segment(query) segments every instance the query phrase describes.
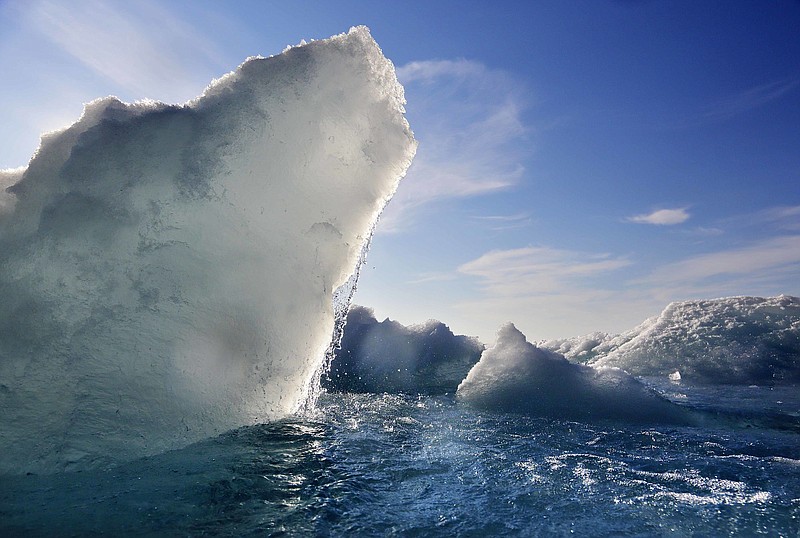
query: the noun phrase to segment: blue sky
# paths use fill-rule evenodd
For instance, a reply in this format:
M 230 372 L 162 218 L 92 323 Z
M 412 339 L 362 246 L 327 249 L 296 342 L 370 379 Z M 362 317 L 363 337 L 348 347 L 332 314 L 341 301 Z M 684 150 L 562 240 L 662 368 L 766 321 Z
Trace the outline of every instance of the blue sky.
M 438 318 L 457 331 L 491 341 L 498 325 L 511 320 L 532 340 L 578 335 L 596 330 L 616 332 L 631 328 L 673 300 L 740 295 L 800 294 L 800 7 L 798 1 L 535 1 L 281 2 L 0 0 L 0 101 L 0 168 L 24 165 L 37 146 L 39 133 L 67 125 L 79 117 L 84 102 L 110 93 L 128 101 L 146 98 L 182 103 L 250 55 L 271 55 L 303 39 L 325 38 L 361 23 L 369 26 L 406 87 L 408 118 L 420 142 L 417 160 L 381 219 L 355 300 L 405 324 Z

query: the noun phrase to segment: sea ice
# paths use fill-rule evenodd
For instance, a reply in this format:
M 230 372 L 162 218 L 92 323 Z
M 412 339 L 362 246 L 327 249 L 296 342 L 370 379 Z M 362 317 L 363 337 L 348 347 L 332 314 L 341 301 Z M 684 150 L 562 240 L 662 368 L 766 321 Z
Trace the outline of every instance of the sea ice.
M 408 327 L 388 319 L 378 323 L 371 309 L 354 305 L 348 313 L 340 348 L 335 351 L 329 370 L 323 378 L 323 386 L 332 391 L 351 392 L 372 392 L 441 394 L 454 392 L 469 370 L 478 360 L 484 347 L 477 339 L 464 336 L 457 336 L 442 322 L 431 320 L 423 324 Z
M 495 345 L 484 351 L 479 362 L 472 368 L 466 378 L 458 387 L 456 395 L 459 400 L 478 408 L 496 411 L 515 412 L 572 420 L 614 419 L 627 421 L 684 423 L 690 421 L 690 412 L 667 400 L 622 370 L 615 368 L 598 368 L 572 363 L 560 354 L 533 346 L 513 324 L 509 323 L 499 328 Z
M 349 285 L 376 220 L 410 163 L 416 146 L 403 114 L 404 97 L 393 68 L 364 26 L 338 36 L 289 49 L 276 57 L 247 59 L 237 70 L 213 82 L 200 97 L 179 107 L 153 102 L 126 104 L 110 96 L 88 104 L 81 119 L 66 129 L 45 135 L 27 168 L 0 173 L 0 358 L 0 473 L 80 468 L 175 448 L 234 427 L 285 416 L 299 407 L 334 335 L 334 291 Z M 339 316 L 346 308 L 351 294 L 339 292 Z
M 677 370 L 683 382 L 698 383 L 757 384 L 800 381 L 800 298 L 783 295 L 769 298 L 753 297 L 735 297 L 718 299 L 677 302 L 668 305 L 660 315 L 647 320 L 633 330 L 601 343 L 593 349 L 594 358 L 591 364 L 598 366 L 615 366 L 639 376 L 668 376 Z

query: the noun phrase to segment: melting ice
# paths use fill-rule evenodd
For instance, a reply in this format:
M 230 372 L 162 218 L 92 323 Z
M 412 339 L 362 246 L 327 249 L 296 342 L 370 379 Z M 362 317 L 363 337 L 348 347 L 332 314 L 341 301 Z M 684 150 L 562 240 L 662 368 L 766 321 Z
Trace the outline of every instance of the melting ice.
M 446 325 L 438 321 L 430 320 L 423 324 L 409 327 L 388 319 L 378 323 L 370 309 L 355 304 L 347 315 L 345 329 L 340 347 L 336 349 L 328 370 L 323 379 L 323 386 L 333 391 L 346 392 L 453 394 L 470 369 L 479 359 L 484 347 L 476 338 L 454 335 Z
M 289 49 L 277 57 L 248 59 L 237 70 L 213 82 L 199 98 L 180 106 L 151 102 L 125 104 L 110 96 L 88 104 L 81 119 L 66 129 L 46 135 L 27 168 L 3 172 L 0 213 L 0 472 L 53 470 L 151 454 L 244 425 L 287 416 L 302 402 L 334 334 L 333 292 L 351 280 L 378 215 L 412 160 L 416 145 L 403 114 L 404 96 L 393 69 L 364 26 L 338 36 Z M 345 313 L 350 294 L 341 292 L 340 316 Z
M 571 363 L 564 357 L 551 351 L 538 348 L 527 341 L 525 336 L 510 322 L 499 329 L 495 345 L 483 352 L 481 358 L 458 387 L 457 394 L 458 399 L 480 408 L 499 411 L 521 412 L 537 416 L 545 416 L 576 420 L 619 419 L 628 421 L 663 422 L 690 422 L 689 413 L 656 393 L 622 370 L 615 368 L 597 368 Z
M 691 383 L 761 384 L 800 381 L 800 298 L 782 295 L 775 297 L 741 297 L 675 302 L 667 306 L 661 314 L 645 321 L 637 327 L 619 335 L 608 335 L 597 333 L 582 337 L 544 342 L 543 347 L 562 353 L 570 359 L 598 366 L 616 366 L 636 375 L 665 377 L 677 373 L 676 378 Z

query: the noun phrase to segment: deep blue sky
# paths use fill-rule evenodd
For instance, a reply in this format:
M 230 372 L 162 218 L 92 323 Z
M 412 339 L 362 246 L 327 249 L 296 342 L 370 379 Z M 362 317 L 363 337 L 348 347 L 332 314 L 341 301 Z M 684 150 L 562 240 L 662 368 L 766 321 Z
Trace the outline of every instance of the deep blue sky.
M 176 2 L 0 1 L 0 93 L 4 121 L 0 122 L 0 168 L 24 165 L 36 147 L 39 133 L 69 124 L 80 115 L 82 103 L 110 93 L 130 101 L 147 97 L 178 103 L 199 94 L 210 79 L 229 71 L 249 55 L 271 55 L 303 39 L 323 38 L 365 23 L 398 70 L 406 89 L 408 118 L 420 142 L 418 157 L 380 223 L 355 300 L 404 323 L 440 318 L 457 331 L 490 339 L 503 321 L 514 321 L 532 340 L 630 328 L 674 300 L 749 294 L 800 293 L 800 1 L 674 1 L 366 2 Z

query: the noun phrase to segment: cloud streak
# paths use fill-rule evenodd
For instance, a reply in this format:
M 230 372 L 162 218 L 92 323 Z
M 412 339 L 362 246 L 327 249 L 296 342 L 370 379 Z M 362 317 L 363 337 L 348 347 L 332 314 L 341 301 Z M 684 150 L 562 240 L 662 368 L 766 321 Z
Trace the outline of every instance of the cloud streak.
M 91 1 L 68 4 L 48 0 L 32 3 L 23 13 L 25 23 L 94 73 L 108 80 L 118 87 L 136 98 L 153 98 L 181 101 L 197 96 L 198 72 L 206 80 L 209 71 L 221 73 L 225 64 L 221 54 L 206 36 L 166 7 L 154 2 L 144 1 L 133 4 L 122 3 L 111 5 L 105 2 Z
M 680 224 L 688 220 L 691 217 L 686 208 L 676 208 L 674 209 L 660 209 L 647 214 L 634 215 L 625 219 L 627 222 L 665 226 Z
M 585 282 L 595 276 L 628 266 L 630 262 L 624 258 L 615 258 L 605 254 L 589 254 L 543 247 L 526 247 L 516 249 L 491 251 L 475 259 L 460 266 L 458 270 L 461 274 L 479 278 L 481 287 L 485 293 L 497 297 L 515 297 L 554 294 L 584 286 Z
M 667 125 L 673 128 L 685 129 L 729 120 L 741 115 L 754 111 L 789 95 L 800 87 L 800 77 L 787 77 L 757 85 L 723 97 L 676 121 L 672 119 Z
M 800 271 L 800 235 L 789 235 L 770 238 L 738 248 L 704 254 L 661 266 L 644 279 L 640 280 L 640 284 L 653 285 L 659 287 L 688 287 L 697 288 L 716 279 L 728 277 L 752 277 L 761 281 L 771 276 L 782 277 L 788 271 Z
M 487 224 L 489 228 L 494 231 L 499 231 L 517 229 L 529 226 L 533 220 L 529 213 L 519 213 L 510 215 L 488 215 L 472 216 L 473 220 Z
M 626 326 L 639 321 L 651 311 L 635 297 L 625 296 L 604 282 L 610 275 L 631 265 L 628 258 L 543 247 L 526 247 L 515 249 L 491 251 L 460 266 L 457 271 L 462 275 L 476 280 L 478 289 L 456 304 L 452 319 L 467 318 L 466 327 L 475 327 L 472 331 L 488 341 L 493 337 L 485 328 L 498 326 L 505 321 L 512 320 L 526 329 L 532 338 L 546 338 L 573 336 L 595 330 L 606 330 L 615 325 Z M 598 323 L 598 317 L 605 320 L 607 326 Z
M 398 68 L 398 77 L 405 87 L 408 103 L 408 115 L 420 144 L 413 164 L 382 218 L 378 232 L 397 232 L 408 228 L 422 208 L 444 200 L 481 196 L 513 187 L 522 179 L 524 171 L 523 161 L 527 152 L 524 143 L 529 130 L 522 120 L 522 113 L 526 105 L 522 89 L 509 75 L 501 71 L 491 70 L 480 63 L 466 60 L 415 61 Z
M 761 107 L 786 95 L 794 90 L 800 85 L 800 81 L 796 78 L 787 78 L 752 87 L 721 100 L 708 108 L 702 115 L 706 120 L 725 120 Z
M 794 231 L 800 231 L 800 205 L 796 206 L 779 206 L 768 208 L 757 213 L 752 218 L 757 222 L 764 222 L 776 226 L 780 229 Z

